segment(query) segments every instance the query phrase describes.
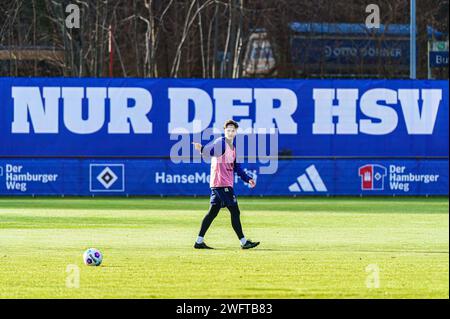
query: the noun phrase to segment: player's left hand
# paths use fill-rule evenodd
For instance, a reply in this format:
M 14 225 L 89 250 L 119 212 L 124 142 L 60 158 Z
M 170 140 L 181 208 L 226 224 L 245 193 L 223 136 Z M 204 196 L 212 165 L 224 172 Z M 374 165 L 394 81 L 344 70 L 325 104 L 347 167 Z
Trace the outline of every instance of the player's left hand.
M 249 182 L 251 188 L 254 188 L 256 186 L 256 182 L 252 179 L 250 179 Z

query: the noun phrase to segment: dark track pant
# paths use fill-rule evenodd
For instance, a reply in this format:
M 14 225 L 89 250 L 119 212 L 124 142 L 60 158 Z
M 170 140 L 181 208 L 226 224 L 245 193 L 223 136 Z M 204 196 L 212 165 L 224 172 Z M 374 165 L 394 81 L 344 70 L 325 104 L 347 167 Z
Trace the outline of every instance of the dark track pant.
M 221 208 L 220 205 L 210 205 L 209 211 L 205 216 L 202 222 L 200 231 L 198 236 L 204 237 L 208 229 L 213 221 L 217 216 Z M 240 218 L 240 211 L 238 205 L 234 206 L 226 206 L 230 212 L 231 216 L 231 220 L 232 226 L 235 232 L 239 239 L 243 238 L 244 236 L 242 229 Z

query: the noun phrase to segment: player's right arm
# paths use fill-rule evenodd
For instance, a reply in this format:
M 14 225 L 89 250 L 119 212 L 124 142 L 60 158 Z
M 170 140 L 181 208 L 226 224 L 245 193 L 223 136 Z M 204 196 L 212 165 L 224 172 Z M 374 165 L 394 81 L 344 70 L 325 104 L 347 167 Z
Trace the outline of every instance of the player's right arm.
M 225 150 L 225 143 L 226 143 L 224 138 L 218 138 L 212 142 L 204 146 L 203 146 L 199 143 L 197 143 L 193 142 L 195 149 L 197 150 L 203 155 L 207 157 L 218 157 L 224 154 Z

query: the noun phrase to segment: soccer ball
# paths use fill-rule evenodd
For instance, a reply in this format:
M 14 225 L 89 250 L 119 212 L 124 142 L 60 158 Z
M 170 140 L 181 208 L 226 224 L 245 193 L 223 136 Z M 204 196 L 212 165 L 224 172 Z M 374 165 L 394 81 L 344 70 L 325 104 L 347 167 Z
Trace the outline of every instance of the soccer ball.
M 84 263 L 88 266 L 98 266 L 102 263 L 102 259 L 103 257 L 101 252 L 97 249 L 93 248 L 89 248 L 84 252 L 83 257 Z

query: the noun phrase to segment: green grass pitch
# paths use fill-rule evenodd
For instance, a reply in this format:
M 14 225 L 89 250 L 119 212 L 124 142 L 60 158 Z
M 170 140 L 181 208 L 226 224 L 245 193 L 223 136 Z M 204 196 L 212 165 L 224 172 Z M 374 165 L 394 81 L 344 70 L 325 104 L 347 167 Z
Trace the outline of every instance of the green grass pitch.
M 91 199 L 65 198 L 0 198 L 0 298 L 449 298 L 449 198 L 241 198 L 240 203 L 244 233 L 251 239 L 261 241 L 261 245 L 254 250 L 242 250 L 231 226 L 229 211 L 222 209 L 206 236 L 206 242 L 217 250 L 193 250 L 193 245 L 202 219 L 208 207 L 208 198 L 107 198 Z M 82 252 L 89 247 L 99 248 L 105 254 L 101 267 L 88 267 L 83 264 Z

